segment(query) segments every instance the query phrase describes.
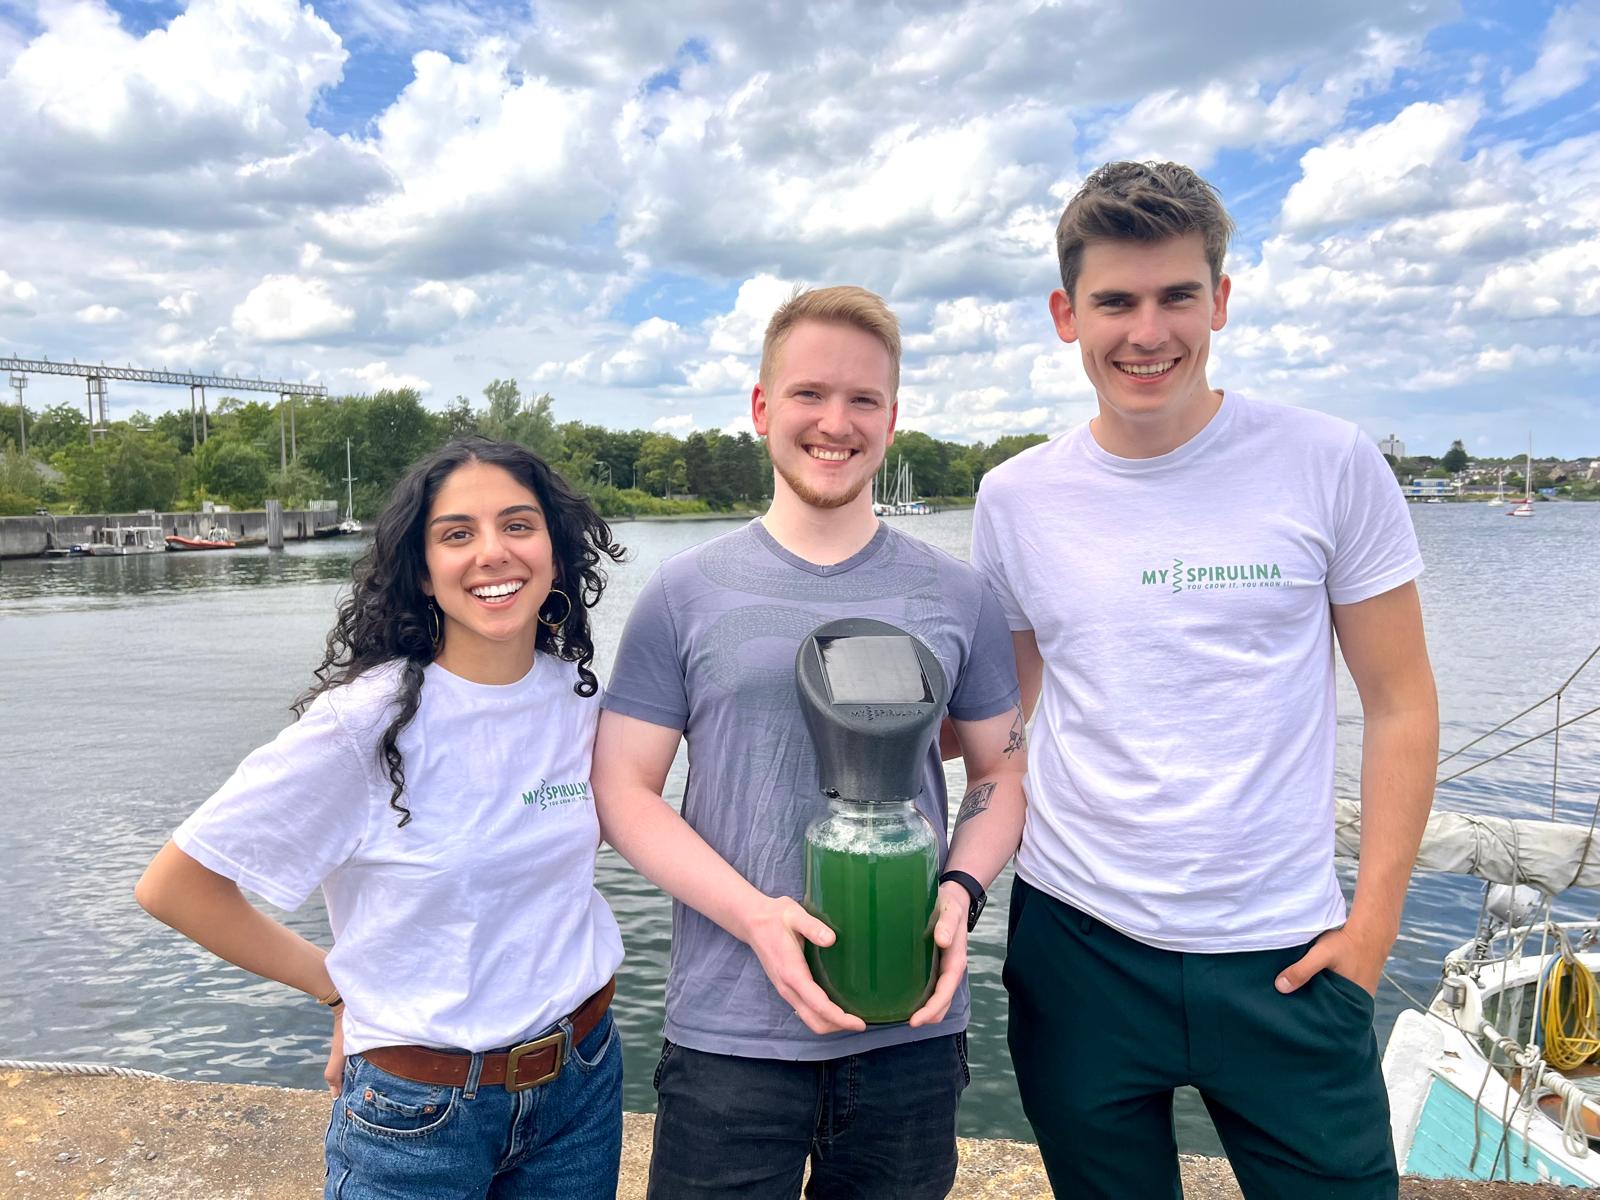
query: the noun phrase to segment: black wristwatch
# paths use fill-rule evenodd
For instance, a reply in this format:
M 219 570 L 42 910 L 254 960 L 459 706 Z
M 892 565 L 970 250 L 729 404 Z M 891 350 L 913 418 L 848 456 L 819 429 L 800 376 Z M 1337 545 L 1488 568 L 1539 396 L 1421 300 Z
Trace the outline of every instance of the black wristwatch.
M 969 933 L 973 930 L 986 904 L 987 897 L 985 889 L 974 877 L 964 871 L 950 870 L 939 876 L 938 883 L 954 882 L 960 885 L 969 895 L 970 900 L 967 927 Z

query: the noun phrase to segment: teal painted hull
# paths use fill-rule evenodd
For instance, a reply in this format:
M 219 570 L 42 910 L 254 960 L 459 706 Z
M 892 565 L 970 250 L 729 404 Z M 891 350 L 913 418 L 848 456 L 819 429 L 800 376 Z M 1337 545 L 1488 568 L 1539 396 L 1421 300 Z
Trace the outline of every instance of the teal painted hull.
M 1435 1076 L 1427 1094 L 1403 1171 L 1428 1178 L 1443 1179 L 1509 1180 L 1515 1182 L 1549 1182 L 1588 1187 L 1600 1180 L 1600 1153 L 1590 1152 L 1595 1164 L 1595 1176 L 1587 1179 L 1524 1140 L 1517 1128 L 1521 1117 L 1515 1117 L 1510 1132 L 1495 1114 L 1477 1110 L 1471 1099 Z

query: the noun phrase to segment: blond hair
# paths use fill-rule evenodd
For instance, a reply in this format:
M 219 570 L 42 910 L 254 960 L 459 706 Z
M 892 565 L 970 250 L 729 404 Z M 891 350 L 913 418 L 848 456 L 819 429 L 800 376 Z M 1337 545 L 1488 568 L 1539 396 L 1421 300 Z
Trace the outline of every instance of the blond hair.
M 901 339 L 898 320 L 880 296 L 861 287 L 844 285 L 811 290 L 799 289 L 774 312 L 764 335 L 759 379 L 763 388 L 768 389 L 784 345 L 793 329 L 802 322 L 811 321 L 852 326 L 875 337 L 888 352 L 891 362 L 891 399 L 897 394 L 900 377 Z

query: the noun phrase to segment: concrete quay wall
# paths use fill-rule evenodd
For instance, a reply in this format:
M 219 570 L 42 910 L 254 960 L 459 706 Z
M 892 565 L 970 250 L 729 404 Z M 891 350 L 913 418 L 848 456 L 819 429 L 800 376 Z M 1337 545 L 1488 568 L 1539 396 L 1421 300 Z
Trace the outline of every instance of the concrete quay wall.
M 266 537 L 268 519 L 263 509 L 210 514 L 196 512 L 83 514 L 68 516 L 47 515 L 0 517 L 0 559 L 39 556 L 52 547 L 64 548 L 76 543 L 92 541 L 97 530 L 122 526 L 160 524 L 166 534 L 196 537 L 215 527 L 226 528 L 233 537 Z M 283 516 L 284 540 L 302 540 L 314 536 L 316 530 L 336 526 L 341 519 L 337 511 L 285 510 Z
M 267 1087 L 0 1070 L 0 1195 L 19 1200 L 63 1200 L 68 1197 L 143 1198 L 166 1200 L 312 1200 L 322 1194 L 323 1135 L 330 1115 L 328 1093 Z M 957 1180 L 951 1195 L 956 1200 L 1031 1200 L 1051 1196 L 1035 1147 L 1021 1142 L 962 1140 Z M 1407 1179 L 1399 1189 L 1402 1200 L 1560 1200 L 1585 1193 L 1554 1186 Z M 619 1200 L 644 1200 L 652 1132 L 650 1115 L 626 1114 Z M 1186 1200 L 1237 1200 L 1240 1194 L 1225 1161 L 1188 1157 L 1182 1164 Z

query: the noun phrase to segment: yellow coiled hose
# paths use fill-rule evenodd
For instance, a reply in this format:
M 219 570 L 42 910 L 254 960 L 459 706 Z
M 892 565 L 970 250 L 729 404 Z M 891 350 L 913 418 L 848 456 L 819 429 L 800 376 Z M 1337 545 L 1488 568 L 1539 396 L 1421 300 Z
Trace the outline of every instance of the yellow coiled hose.
M 1571 1070 L 1600 1054 L 1600 988 L 1593 973 L 1574 956 L 1563 953 L 1550 964 L 1541 1009 L 1541 1020 L 1545 1041 L 1543 1049 L 1545 1061 L 1559 1071 Z

